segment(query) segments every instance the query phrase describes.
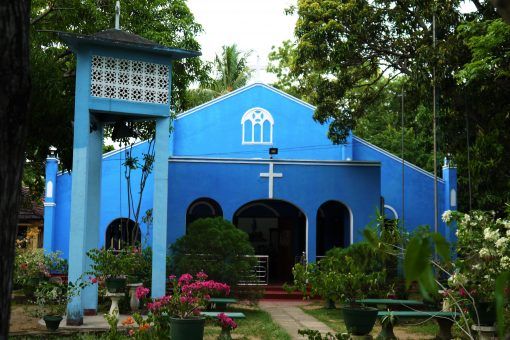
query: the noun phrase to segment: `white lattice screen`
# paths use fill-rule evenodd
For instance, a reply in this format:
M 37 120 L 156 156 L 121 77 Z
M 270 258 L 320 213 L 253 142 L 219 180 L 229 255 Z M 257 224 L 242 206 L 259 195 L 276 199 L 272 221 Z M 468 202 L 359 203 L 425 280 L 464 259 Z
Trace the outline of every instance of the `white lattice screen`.
M 90 92 L 92 97 L 109 98 L 149 103 L 168 104 L 169 66 L 152 63 L 99 56 L 92 56 L 91 84 Z

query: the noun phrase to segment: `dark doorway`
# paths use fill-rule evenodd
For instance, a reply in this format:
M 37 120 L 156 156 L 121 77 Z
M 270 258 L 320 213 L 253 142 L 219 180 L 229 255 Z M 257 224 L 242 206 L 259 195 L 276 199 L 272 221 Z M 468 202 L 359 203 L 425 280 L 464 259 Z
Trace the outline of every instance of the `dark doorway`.
M 246 204 L 237 210 L 234 215 L 233 222 L 237 227 L 248 233 L 251 242 L 255 250 L 256 255 L 269 255 L 269 278 L 270 282 L 284 282 L 292 280 L 292 267 L 300 258 L 306 248 L 306 216 L 301 210 L 292 204 L 281 200 L 258 200 Z
M 350 214 L 348 208 L 343 204 L 337 201 L 327 201 L 320 206 L 317 213 L 317 241 L 316 256 L 324 256 L 327 251 L 335 247 L 345 247 L 349 245 L 350 227 Z
M 218 202 L 212 199 L 208 198 L 199 198 L 191 203 L 187 210 L 186 221 L 186 229 L 192 223 L 196 220 L 201 218 L 218 217 L 223 217 L 223 212 L 221 207 Z
M 118 250 L 122 249 L 127 246 L 132 245 L 141 245 L 141 234 L 140 229 L 133 220 L 126 218 L 119 218 L 112 221 L 108 226 L 106 230 L 105 247 L 107 249 Z M 133 242 L 134 239 L 137 242 Z

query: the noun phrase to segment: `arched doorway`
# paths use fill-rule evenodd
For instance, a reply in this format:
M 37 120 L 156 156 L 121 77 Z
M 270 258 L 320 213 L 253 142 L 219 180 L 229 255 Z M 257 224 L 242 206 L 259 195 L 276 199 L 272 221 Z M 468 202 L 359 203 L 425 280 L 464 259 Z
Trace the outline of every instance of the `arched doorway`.
M 192 223 L 196 220 L 201 218 L 216 217 L 223 217 L 223 212 L 221 207 L 218 202 L 210 198 L 203 197 L 205 198 L 200 198 L 192 202 L 189 206 L 187 210 L 186 221 L 186 228 Z
M 239 228 L 247 232 L 257 255 L 269 255 L 269 280 L 272 282 L 283 282 L 292 280 L 292 267 L 306 249 L 306 216 L 299 208 L 290 203 L 284 201 L 267 199 L 249 202 L 238 209 L 234 214 L 233 223 Z
M 117 218 L 110 223 L 106 229 L 105 246 L 106 249 L 119 250 L 124 248 L 127 246 L 136 244 L 141 245 L 141 234 L 140 229 L 133 220 L 126 218 Z
M 343 204 L 337 201 L 331 201 L 324 202 L 317 211 L 317 237 L 316 252 L 317 256 L 324 256 L 327 251 L 335 247 L 345 247 L 349 245 L 350 241 L 350 227 L 351 221 L 349 209 Z

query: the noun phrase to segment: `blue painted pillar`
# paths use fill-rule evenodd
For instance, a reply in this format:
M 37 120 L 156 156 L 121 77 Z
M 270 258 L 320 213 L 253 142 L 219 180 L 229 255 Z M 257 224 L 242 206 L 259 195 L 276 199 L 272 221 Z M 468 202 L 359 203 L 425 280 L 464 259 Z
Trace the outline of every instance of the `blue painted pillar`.
M 57 150 L 50 147 L 50 156 L 49 154 L 46 160 L 45 187 L 44 212 L 44 223 L 43 246 L 46 253 L 55 251 L 54 244 L 53 245 L 54 240 L 53 236 L 54 230 L 56 207 L 56 201 L 55 197 L 56 189 L 58 166 L 59 161 L 55 152 Z
M 103 125 L 101 122 L 96 122 L 96 129 L 90 133 L 89 145 L 88 150 L 89 156 L 88 185 L 87 224 L 88 228 L 85 237 L 85 252 L 98 247 L 99 243 L 99 231 L 101 203 L 101 183 L 102 161 Z M 85 288 L 82 293 L 82 307 L 85 315 L 97 315 L 98 295 L 97 283 Z M 85 256 L 85 270 L 89 271 L 93 263 L 91 259 Z M 84 277 L 85 281 L 89 277 Z
M 347 161 L 353 160 L 353 141 L 352 130 L 347 137 L 345 142 L 342 146 L 342 160 Z
M 316 243 L 317 245 L 316 236 L 317 232 L 316 231 L 316 212 L 311 212 L 307 211 L 307 224 L 306 247 L 306 251 L 307 261 L 310 263 L 314 263 L 316 260 Z
M 170 117 L 156 119 L 156 135 L 154 147 L 155 157 L 153 172 L 154 180 L 153 211 L 153 243 L 152 248 L 153 252 L 152 267 L 152 297 L 155 298 L 165 296 L 166 276 L 167 234 L 168 195 L 168 173 L 169 139 Z
M 88 220 L 89 205 L 90 200 L 88 196 L 89 192 L 89 166 L 90 160 L 89 145 L 91 141 L 90 127 L 91 123 L 87 100 L 82 99 L 87 98 L 90 80 L 90 75 L 89 58 L 78 55 L 76 77 L 76 84 L 73 156 L 71 202 L 70 227 L 69 252 L 69 272 L 68 277 L 70 282 L 74 282 L 81 278 L 82 274 L 86 271 L 86 242 L 88 230 L 94 228 L 89 225 Z M 79 325 L 83 324 L 83 315 L 82 300 L 81 296 L 76 296 L 72 298 L 67 307 L 67 325 Z
M 444 158 L 444 164 L 442 170 L 442 177 L 444 181 L 444 204 L 443 202 L 444 211 L 449 210 L 455 211 L 458 209 L 457 202 L 457 168 L 450 159 Z M 455 226 L 451 225 L 450 227 L 445 227 L 444 235 L 449 242 L 455 241 Z

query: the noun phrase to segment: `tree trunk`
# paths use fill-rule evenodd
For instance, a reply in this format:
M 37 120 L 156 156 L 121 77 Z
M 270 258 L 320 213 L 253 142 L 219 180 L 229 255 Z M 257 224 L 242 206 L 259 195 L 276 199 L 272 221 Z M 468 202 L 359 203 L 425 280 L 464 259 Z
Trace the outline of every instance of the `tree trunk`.
M 17 232 L 18 212 L 20 197 L 20 186 L 24 161 L 24 150 L 26 135 L 26 119 L 30 90 L 29 61 L 29 24 L 30 0 L 1 0 L 0 5 L 0 154 L 2 158 L 0 162 L 0 340 L 7 339 L 9 326 L 10 308 L 15 242 Z

